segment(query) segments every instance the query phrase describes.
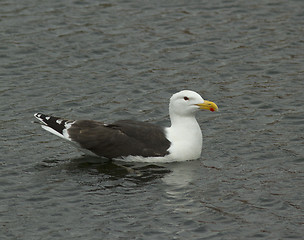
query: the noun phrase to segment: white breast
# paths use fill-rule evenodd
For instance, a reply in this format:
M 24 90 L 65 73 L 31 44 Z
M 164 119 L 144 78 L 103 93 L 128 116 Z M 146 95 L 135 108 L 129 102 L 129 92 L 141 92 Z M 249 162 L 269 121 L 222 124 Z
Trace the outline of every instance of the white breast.
M 170 153 L 170 157 L 176 161 L 181 161 L 197 159 L 201 156 L 202 144 L 202 133 L 198 123 L 194 117 L 184 120 L 182 124 L 176 124 L 171 126 L 171 127 L 166 129 L 167 137 L 171 144 L 170 148 L 168 149 Z

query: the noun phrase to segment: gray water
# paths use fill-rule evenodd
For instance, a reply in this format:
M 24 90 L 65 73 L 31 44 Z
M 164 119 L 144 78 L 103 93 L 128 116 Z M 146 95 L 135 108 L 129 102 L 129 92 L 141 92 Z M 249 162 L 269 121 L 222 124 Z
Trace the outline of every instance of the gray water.
M 0 129 L 1 133 L 0 180 L 0 239 L 229 239 L 303 239 L 304 214 L 303 210 L 304 116 L 304 0 L 229 1 L 225 0 L 199 1 L 77 1 L 5 0 L 0 2 L 0 84 Z M 109 122 L 121 119 L 136 119 L 168 126 L 168 100 L 172 94 L 183 89 L 196 90 L 206 99 L 216 102 L 221 110 L 217 113 L 202 111 L 196 115 L 205 137 L 201 160 L 166 164 L 152 164 L 113 162 L 84 156 L 76 149 L 32 123 L 34 113 L 38 111 L 72 119 L 93 119 Z

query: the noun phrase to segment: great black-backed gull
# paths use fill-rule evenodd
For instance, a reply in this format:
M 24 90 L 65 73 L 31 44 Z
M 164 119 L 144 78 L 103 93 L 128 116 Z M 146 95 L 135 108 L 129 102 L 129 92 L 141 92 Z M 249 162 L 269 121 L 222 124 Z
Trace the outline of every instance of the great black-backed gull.
M 50 132 L 76 145 L 85 152 L 110 159 L 123 159 L 127 161 L 162 162 L 167 162 L 191 160 L 200 158 L 202 149 L 202 133 L 199 125 L 195 117 L 195 113 L 200 109 L 204 109 L 212 111 L 217 111 L 219 107 L 214 103 L 203 99 L 198 93 L 188 90 L 183 90 L 173 95 L 170 99 L 169 112 L 172 126 L 163 128 L 149 123 L 131 120 L 123 120 L 117 121 L 111 124 L 90 120 L 68 120 L 39 113 L 33 115 L 42 122 L 41 127 Z

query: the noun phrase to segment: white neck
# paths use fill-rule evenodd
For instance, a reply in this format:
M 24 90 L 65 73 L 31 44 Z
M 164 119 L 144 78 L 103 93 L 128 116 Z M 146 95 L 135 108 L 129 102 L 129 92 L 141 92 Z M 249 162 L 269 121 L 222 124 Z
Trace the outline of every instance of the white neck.
M 202 144 L 202 133 L 199 125 L 196 120 L 194 115 L 186 116 L 182 116 L 170 113 L 171 127 L 167 128 L 167 136 L 171 144 L 169 151 L 172 156 L 173 160 L 179 161 L 190 160 L 199 158 L 201 154 Z

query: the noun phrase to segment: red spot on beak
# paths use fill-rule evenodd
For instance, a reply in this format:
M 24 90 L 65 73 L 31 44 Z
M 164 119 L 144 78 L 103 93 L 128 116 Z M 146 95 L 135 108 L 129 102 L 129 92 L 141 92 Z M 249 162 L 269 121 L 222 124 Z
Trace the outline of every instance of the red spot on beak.
M 215 111 L 214 108 L 210 108 L 210 111 L 214 112 Z

